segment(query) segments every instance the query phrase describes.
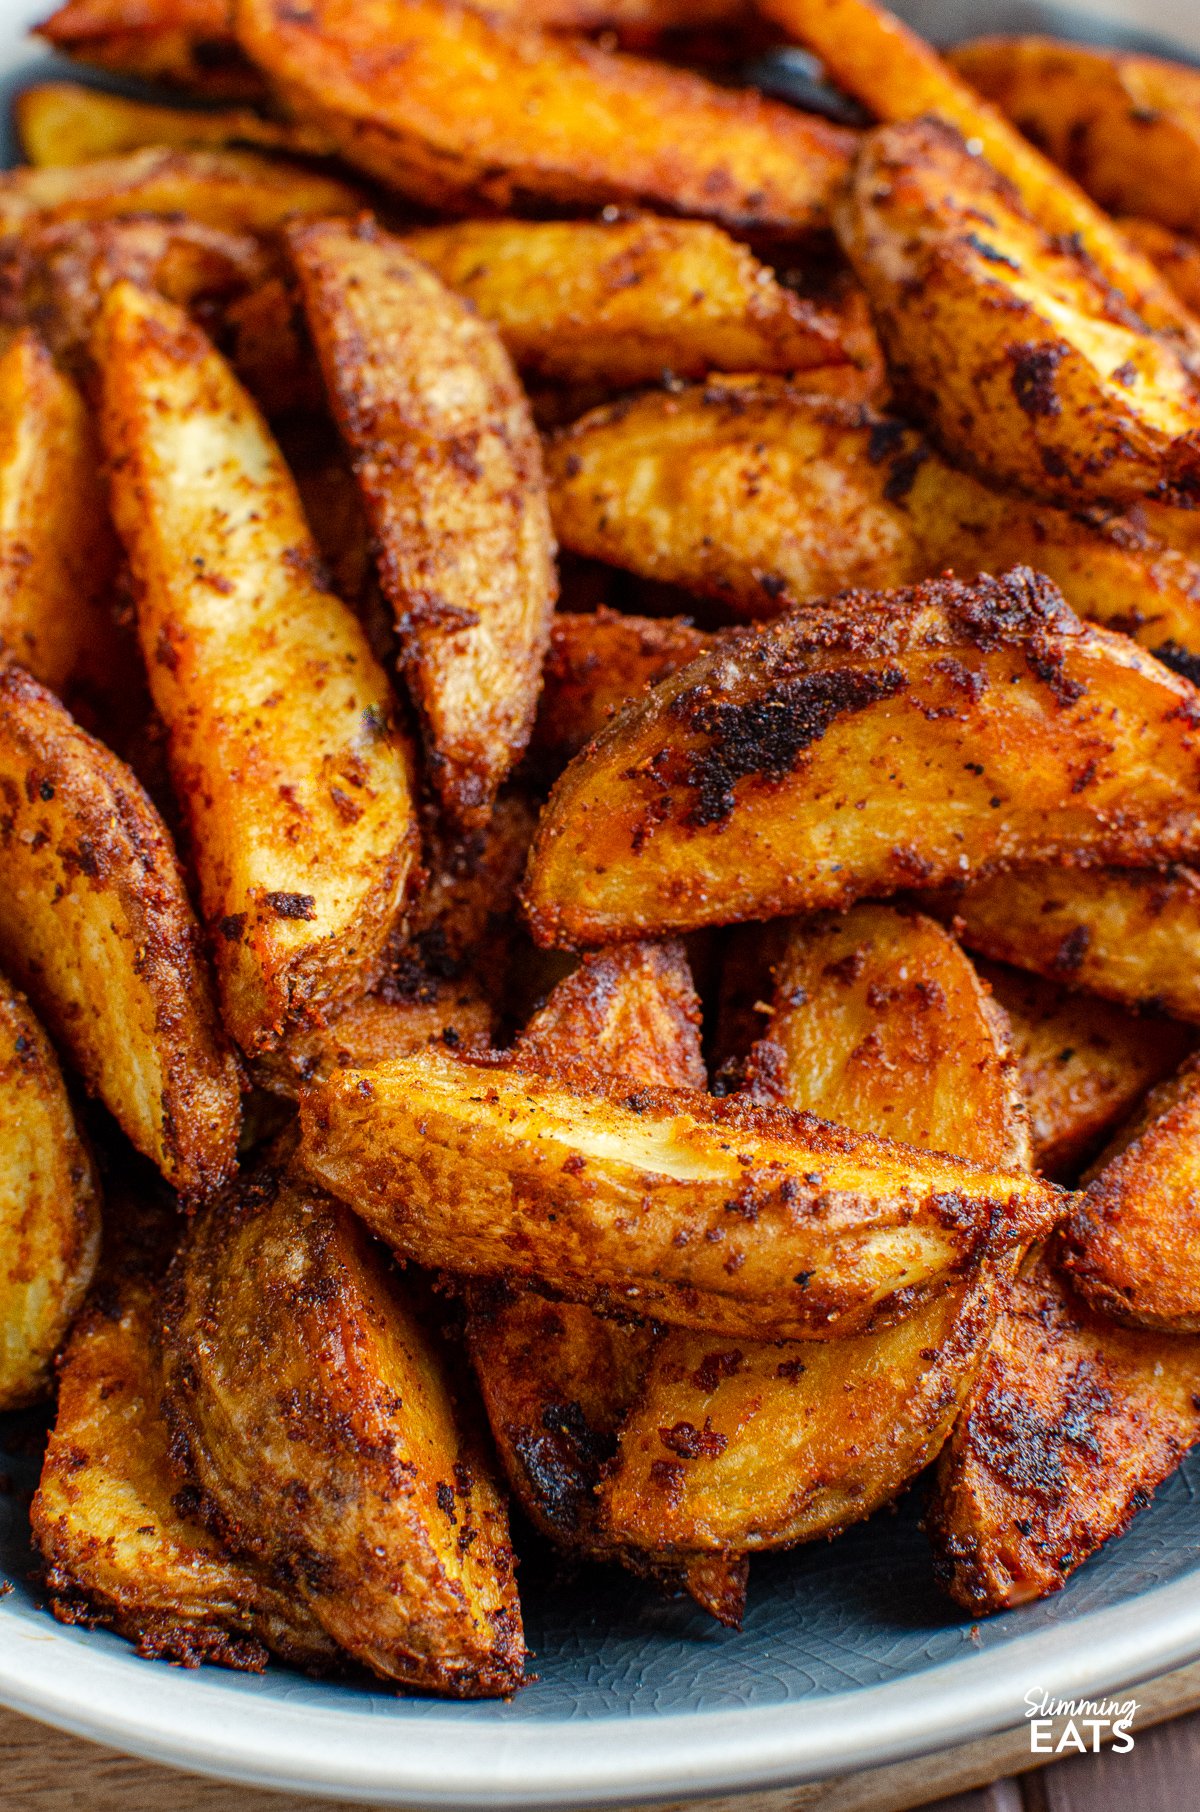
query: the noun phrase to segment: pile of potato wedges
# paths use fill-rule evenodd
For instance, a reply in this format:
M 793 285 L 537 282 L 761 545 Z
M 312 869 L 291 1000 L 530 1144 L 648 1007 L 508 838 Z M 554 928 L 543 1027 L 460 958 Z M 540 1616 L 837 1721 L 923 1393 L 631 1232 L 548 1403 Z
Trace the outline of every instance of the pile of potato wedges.
M 144 1655 L 260 1670 L 274 1659 L 461 1697 L 511 1694 L 526 1676 L 514 1541 L 626 1569 L 738 1626 L 753 1553 L 835 1536 L 923 1478 L 932 1576 L 972 1617 L 1044 1596 L 1123 1529 L 1200 1436 L 1200 120 L 1200 73 L 1157 60 L 1037 39 L 986 39 L 941 58 L 870 0 L 242 0 L 66 0 L 41 36 L 82 63 L 161 84 L 141 99 L 59 79 L 28 87 L 15 104 L 25 163 L 0 181 L 0 1410 L 57 1404 L 31 1520 L 54 1615 L 114 1627 Z M 792 42 L 821 60 L 827 106 L 810 113 L 737 83 L 742 57 Z

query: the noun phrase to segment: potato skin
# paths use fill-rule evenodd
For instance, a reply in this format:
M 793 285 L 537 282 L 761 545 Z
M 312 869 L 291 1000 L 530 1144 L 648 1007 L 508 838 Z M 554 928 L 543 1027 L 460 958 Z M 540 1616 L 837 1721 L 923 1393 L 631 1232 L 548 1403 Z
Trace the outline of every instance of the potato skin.
M 665 369 L 679 378 L 701 376 L 711 370 L 787 372 L 851 361 L 840 318 L 784 288 L 748 249 L 708 222 L 644 216 L 600 222 L 469 221 L 408 234 L 407 248 L 496 327 L 519 369 L 542 379 L 626 387 L 658 380 Z
M 1129 216 L 1120 221 L 1123 233 L 1152 262 L 1180 300 L 1193 314 L 1200 315 L 1200 247 L 1194 238 L 1177 234 L 1154 221 Z
M 424 1332 L 397 1277 L 348 1213 L 320 1191 L 268 1169 L 193 1222 L 173 1265 L 161 1318 L 166 1404 L 175 1449 L 209 1501 L 213 1526 L 232 1552 L 246 1554 L 304 1603 L 340 1647 L 387 1679 L 460 1697 L 504 1695 L 522 1683 L 524 1648 L 504 1503 L 472 1434 L 459 1427 L 460 1411 L 437 1350 Z
M 955 932 L 967 947 L 983 955 L 1135 1009 L 1150 1007 L 1189 1023 L 1200 1025 L 1200 878 L 1191 869 L 1177 866 L 1165 872 L 1132 868 L 1062 868 L 1032 865 L 1001 873 L 923 899 L 926 909 L 953 920 Z
M 302 14 L 278 0 L 236 0 L 238 41 L 291 111 L 330 132 L 346 160 L 411 198 L 449 213 L 512 213 L 564 203 L 576 211 L 610 204 L 643 206 L 710 219 L 738 233 L 794 238 L 826 225 L 831 192 L 844 175 L 853 135 L 751 93 L 726 90 L 684 71 L 494 20 L 459 5 L 423 0 L 319 0 Z
M 1122 1329 L 1092 1313 L 1044 1263 L 1013 1284 L 972 1396 L 940 1459 L 936 1489 L 926 1517 L 939 1582 L 972 1615 L 1018 1606 L 1062 1588 L 1067 1577 L 1106 1541 L 1119 1535 L 1200 1436 L 1200 1344 L 1194 1339 Z
M 330 215 L 354 213 L 362 204 L 361 193 L 339 179 L 246 150 L 190 150 L 152 147 L 74 167 L 17 168 L 0 174 L 0 231 L 13 234 L 32 224 L 102 220 L 136 213 L 185 215 L 197 223 L 233 232 L 275 233 L 289 216 L 301 213 Z
M 185 1196 L 205 1195 L 232 1174 L 240 1121 L 239 1071 L 219 1024 L 209 976 L 174 849 L 158 814 L 129 769 L 77 726 L 57 700 L 13 662 L 0 666 L 0 958 L 29 993 L 51 1033 L 135 1144 Z
M 566 1297 L 719 1333 L 767 1339 L 830 1338 L 858 1332 L 910 1312 L 933 1290 L 1040 1232 L 1059 1216 L 1056 1191 L 1039 1182 L 851 1134 L 809 1116 L 676 1091 L 606 1089 L 596 1075 L 572 1069 L 550 1078 L 502 1059 L 454 1058 L 427 1051 L 364 1072 L 342 1072 L 301 1095 L 301 1162 L 312 1176 L 343 1197 L 400 1255 L 436 1268 L 538 1284 Z
M 484 821 L 500 784 L 523 751 L 531 732 L 557 584 L 539 441 L 523 393 L 497 333 L 410 255 L 401 241 L 362 219 L 355 223 L 317 222 L 290 231 L 288 241 L 335 415 L 349 448 L 379 552 L 380 583 L 396 617 L 409 685 L 422 717 L 431 773 L 444 807 L 463 825 Z
M 955 127 L 964 139 L 978 142 L 988 165 L 1012 185 L 1033 217 L 1053 236 L 1076 243 L 1110 286 L 1154 329 L 1167 329 L 1194 353 L 1200 350 L 1200 335 L 1167 286 L 1096 205 L 907 26 L 873 0 L 761 0 L 765 14 L 816 52 L 832 79 L 884 121 L 912 121 L 933 115 Z
M 1029 36 L 986 38 L 956 46 L 948 55 L 953 67 L 1110 213 L 1141 215 L 1182 232 L 1200 233 L 1200 77 L 1195 70 L 1162 59 Z
M 1118 1322 L 1176 1333 L 1200 1333 L 1200 1284 L 1193 1255 L 1200 1215 L 1196 1154 L 1200 1125 L 1200 1059 L 1192 1055 L 1173 1076 L 1150 1091 L 1139 1111 L 1093 1164 L 1057 1248 L 1058 1261 L 1070 1281 L 1094 1310 Z
M 155 704 L 167 727 L 172 779 L 189 825 L 203 913 L 213 939 L 226 1024 L 250 1054 L 278 1042 L 289 1021 L 319 1015 L 370 984 L 401 905 L 416 852 L 416 819 L 406 753 L 395 725 L 388 683 L 350 609 L 327 590 L 293 481 L 254 404 L 204 336 L 175 306 L 121 282 L 106 295 L 96 345 L 103 390 L 101 421 L 115 518 L 133 570 L 139 633 Z M 240 514 L 229 511 L 231 495 L 244 501 Z
M 620 708 L 709 648 L 712 638 L 683 618 L 647 618 L 601 607 L 590 613 L 558 612 L 553 621 L 531 751 L 537 764 L 556 773 L 598 733 Z
M 76 1326 L 60 1369 L 58 1413 L 30 1514 L 54 1613 L 61 1621 L 109 1624 L 134 1644 L 140 1655 L 194 1666 L 204 1661 L 261 1672 L 270 1653 L 313 1671 L 328 1671 L 339 1664 L 339 1651 L 297 1598 L 278 1589 L 252 1567 L 228 1557 L 214 1536 L 181 1509 L 161 1408 L 162 1382 L 153 1346 L 158 1297 L 151 1279 L 136 1273 L 107 1279 Z
M 57 51 L 114 72 L 176 87 L 209 100 L 262 100 L 263 82 L 242 56 L 233 35 L 228 0 L 91 0 L 67 0 L 35 30 Z
M 1124 503 L 1165 488 L 1191 499 L 1200 493 L 1200 378 L 1174 336 L 1155 332 L 1121 304 L 1083 255 L 1042 228 L 1000 178 L 943 121 L 930 119 L 876 129 L 864 139 L 847 193 L 837 209 L 838 239 L 869 296 L 899 401 L 930 425 L 951 459 L 1002 485 L 1071 507 L 1081 501 Z
M 96 1264 L 100 1235 L 100 1195 L 91 1157 L 79 1135 L 55 1054 L 25 999 L 0 976 L 0 1411 L 23 1406 L 50 1391 L 52 1362 L 85 1295 Z
M 1013 1051 L 1029 1107 L 1036 1168 L 1056 1180 L 1069 1182 L 1095 1153 L 1109 1131 L 1131 1113 L 1148 1090 L 1172 1071 L 1195 1045 L 1195 1036 L 1187 1027 L 1154 1015 L 1136 1015 L 1111 1003 L 999 964 L 980 961 L 976 966 L 1010 1021 Z
M 584 945 L 849 904 L 856 898 L 1023 861 L 1129 862 L 1184 856 L 1197 835 L 1189 801 L 1196 785 L 1195 689 L 1120 637 L 1078 624 L 1050 583 L 1017 568 L 1002 580 L 942 581 L 876 597 L 862 595 L 730 636 L 622 712 L 561 775 L 539 825 L 525 885 L 525 905 L 536 939 L 546 945 Z M 895 786 L 881 792 L 875 765 L 883 763 Z
M 0 358 L 0 639 L 36 677 L 60 693 L 70 681 L 90 681 L 97 687 L 114 678 L 113 645 L 118 636 L 108 605 L 118 555 L 98 470 L 98 450 L 84 403 L 71 381 L 57 370 L 45 346 L 30 329 L 19 332 Z
M 853 586 L 897 586 L 953 570 L 963 579 L 1025 563 L 1054 580 L 1078 614 L 1127 633 L 1194 678 L 1188 659 L 1200 650 L 1200 563 L 1140 521 L 1113 511 L 1069 512 L 997 491 L 943 461 L 920 434 L 895 418 L 812 394 L 780 379 L 712 379 L 701 388 L 658 391 L 593 411 L 552 438 L 546 455 L 551 507 L 559 540 L 570 549 L 713 598 L 739 618 L 763 619 Z
M 984 1264 L 894 1327 L 844 1340 L 770 1345 L 745 1340 L 724 1348 L 691 1332 L 671 1331 L 656 1346 L 600 1495 L 605 1522 L 613 1535 L 674 1547 L 772 1548 L 828 1535 L 872 1513 L 930 1461 L 944 1442 L 980 1363 L 995 1318 L 998 1283 L 993 1267 Z M 749 1060 L 747 1088 L 756 1099 L 814 1111 L 854 1129 L 957 1152 L 977 1162 L 1028 1166 L 1029 1134 L 1024 1104 L 1017 1095 L 1006 1027 L 956 943 L 938 926 L 919 915 L 868 903 L 844 915 L 793 925 L 777 964 L 772 1015 Z

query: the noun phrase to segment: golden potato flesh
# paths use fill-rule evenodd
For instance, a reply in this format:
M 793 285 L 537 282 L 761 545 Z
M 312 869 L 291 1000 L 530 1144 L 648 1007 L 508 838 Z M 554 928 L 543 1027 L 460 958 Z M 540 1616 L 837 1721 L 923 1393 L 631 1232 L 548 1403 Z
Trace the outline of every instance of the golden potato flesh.
M 1064 1227 L 1058 1257 L 1070 1281 L 1096 1311 L 1120 1322 L 1176 1333 L 1200 1333 L 1200 1278 L 1194 1257 L 1200 1225 L 1200 1059 L 1188 1058 L 1176 1075 L 1153 1088 L 1140 1109 L 1096 1161 L 1085 1180 L 1087 1186 Z
M 1153 1007 L 1189 1023 L 1200 1023 L 1200 878 L 1186 867 L 1168 870 L 1043 867 L 1021 868 L 986 878 L 926 900 L 928 908 L 953 919 L 956 932 L 968 949 L 1132 1008 Z
M 1140 215 L 1185 232 L 1200 232 L 1200 72 L 1162 59 L 1031 36 L 986 38 L 954 48 L 949 61 L 971 86 L 1001 110 L 1025 136 L 1068 172 L 1093 199 L 1111 213 Z
M 566 769 L 550 798 L 531 853 L 524 900 L 536 938 L 546 945 L 592 944 L 822 908 L 1023 861 L 1131 862 L 1184 856 L 1197 840 L 1195 690 L 1122 637 L 1078 623 L 1050 584 L 1018 568 L 1005 578 L 967 586 L 948 581 L 798 612 L 752 633 L 737 633 L 633 703 Z
M 1122 230 L 1128 238 L 1155 266 L 1181 302 L 1195 315 L 1200 315 L 1200 247 L 1195 238 L 1182 235 L 1161 226 L 1156 221 L 1127 216 L 1121 222 Z
M 787 372 L 850 361 L 839 318 L 785 288 L 746 248 L 709 223 L 646 217 L 593 222 L 470 221 L 409 234 L 407 248 L 496 327 L 519 368 L 542 379 L 629 386 L 658 380 L 665 369 L 678 377 L 701 376 L 710 370 Z
M 113 677 L 115 626 L 109 607 L 118 554 L 99 474 L 98 446 L 81 396 L 32 331 L 23 330 L 0 358 L 0 639 L 36 677 L 60 693 L 70 681 L 100 684 Z
M 977 1382 L 939 1462 L 937 1485 L 925 1518 L 940 1583 L 972 1615 L 1018 1606 L 1053 1592 L 1106 1541 L 1119 1534 L 1200 1436 L 1200 1341 L 1120 1328 L 1094 1314 L 1043 1264 L 1012 1286 Z
M 1065 1182 L 1093 1155 L 1111 1129 L 1132 1113 L 1148 1090 L 1173 1070 L 1195 1045 L 1195 1035 L 1188 1027 L 1153 1014 L 1137 1015 L 1092 995 L 1069 992 L 1065 987 L 1002 965 L 983 962 L 977 966 L 1009 1019 L 1014 1055 L 1029 1106 L 1035 1163 L 1042 1173 Z
M 57 1415 L 30 1515 L 53 1611 L 64 1621 L 109 1624 L 137 1646 L 139 1654 L 192 1666 L 205 1661 L 261 1672 L 270 1653 L 314 1671 L 337 1666 L 340 1652 L 297 1595 L 272 1585 L 263 1572 L 228 1556 L 214 1535 L 187 1513 L 170 1458 L 168 1431 L 161 1414 L 162 1382 L 153 1347 L 158 1303 L 153 1283 L 136 1273 L 109 1284 L 79 1320 L 61 1366 Z
M 843 1336 L 910 1311 L 933 1290 L 1036 1235 L 1059 1215 L 1056 1192 L 1035 1180 L 848 1133 L 808 1116 L 669 1090 L 600 1091 L 602 1083 L 579 1070 L 548 1078 L 503 1060 L 457 1059 L 428 1051 L 366 1071 L 346 1071 L 301 1094 L 302 1161 L 311 1174 L 348 1202 L 399 1254 L 435 1268 L 541 1284 L 566 1297 L 715 1332 L 771 1339 Z
M 247 109 L 216 111 L 157 105 L 75 83 L 49 82 L 26 87 L 14 100 L 14 124 L 23 155 L 34 166 L 72 166 L 160 145 L 181 149 L 209 147 L 220 149 L 249 145 L 264 149 L 322 156 L 332 148 L 321 133 L 298 122 L 275 122 Z
M 0 958 L 30 995 L 50 1032 L 140 1151 L 185 1195 L 202 1195 L 226 1181 L 234 1165 L 240 1117 L 238 1069 L 220 1028 L 198 933 L 170 837 L 149 799 L 124 764 L 76 725 L 58 701 L 17 665 L 0 666 L 0 946 Z
M 291 113 L 328 131 L 346 160 L 421 204 L 460 214 L 644 204 L 674 213 L 708 218 L 737 232 L 791 238 L 827 224 L 830 194 L 844 175 L 853 135 L 748 91 L 721 88 L 691 73 L 431 0 L 317 0 L 302 13 L 282 0 L 236 0 L 238 41 Z
M 348 445 L 378 548 L 381 585 L 396 617 L 409 685 L 422 716 L 431 774 L 444 806 L 463 824 L 485 820 L 498 787 L 524 749 L 531 732 L 557 585 L 539 442 L 524 395 L 498 335 L 390 235 L 362 222 L 317 221 L 291 231 L 288 242 L 336 418 Z
M 837 216 L 839 241 L 868 294 L 899 402 L 928 423 L 951 458 L 991 480 L 1069 507 L 1090 502 L 1123 503 L 1167 487 L 1188 500 L 1200 493 L 1200 376 L 1174 335 L 1153 332 L 1127 310 L 1075 245 L 1046 231 L 954 130 L 936 119 L 878 128 L 865 138 Z
M 657 1344 L 601 1490 L 602 1522 L 613 1537 L 677 1548 L 773 1548 L 828 1535 L 872 1513 L 928 1464 L 946 1438 L 982 1357 L 995 1317 L 998 1282 L 986 1264 L 894 1327 L 844 1340 L 767 1345 L 749 1340 L 723 1347 L 694 1333 L 673 1331 Z M 795 925 L 776 967 L 773 1011 L 749 1062 L 749 1091 L 760 1100 L 809 1109 L 853 1128 L 959 1153 L 980 1163 L 1028 1167 L 1030 1138 L 1003 1024 L 958 945 L 929 919 L 870 903 L 842 916 Z
M 1108 284 L 1153 328 L 1168 329 L 1195 353 L 1200 347 L 1196 326 L 1146 259 L 1125 239 L 1117 226 L 1070 180 L 899 19 L 872 0 L 763 0 L 763 12 L 817 53 L 831 78 L 884 121 L 911 121 L 933 116 L 950 123 L 1015 190 L 1031 214 L 1050 235 L 1075 241 Z
M 139 633 L 155 703 L 167 727 L 173 783 L 189 823 L 203 911 L 213 939 L 226 1023 L 249 1052 L 274 1044 L 290 1020 L 341 1002 L 369 982 L 398 913 L 416 851 L 415 807 L 388 683 L 350 609 L 326 589 L 293 481 L 255 406 L 202 333 L 175 306 L 121 282 L 107 294 L 98 323 L 97 355 L 102 377 L 102 435 L 111 470 L 114 515 L 134 575 Z
M 52 1363 L 88 1287 L 96 1263 L 100 1232 L 99 1193 L 91 1159 L 76 1129 L 70 1104 L 54 1052 L 24 998 L 0 976 L 0 1411 L 24 1405 L 50 1390 Z
M 712 639 L 683 618 L 647 618 L 602 608 L 590 613 L 559 612 L 553 620 L 539 707 L 531 747 L 535 758 L 553 772 L 562 766 L 607 724 L 616 711 L 708 648 Z
M 319 1191 L 268 1170 L 194 1220 L 175 1262 L 162 1315 L 166 1404 L 177 1452 L 214 1508 L 214 1525 L 230 1547 L 265 1567 L 301 1601 L 340 1648 L 387 1679 L 460 1697 L 504 1695 L 522 1683 L 524 1648 L 504 1503 L 482 1449 L 463 1423 L 452 1380 L 395 1272 L 346 1211 Z
M 272 233 L 292 214 L 353 214 L 362 204 L 362 195 L 348 184 L 305 167 L 244 150 L 189 150 L 153 147 L 80 165 L 11 169 L 0 175 L 0 232 L 17 233 L 31 224 L 101 220 L 138 213 L 187 216 L 197 223 L 226 230 Z
M 1089 517 L 1007 495 L 946 464 L 917 432 L 898 421 L 767 378 L 711 381 L 702 388 L 655 392 L 593 411 L 550 441 L 546 465 L 556 534 L 567 548 L 713 598 L 739 617 L 765 618 L 849 587 L 903 585 L 953 568 L 963 578 L 1024 562 L 1055 581 L 1078 614 L 1126 632 L 1195 679 L 1200 669 L 1200 562 L 1131 517 L 1100 511 Z
M 263 94 L 262 80 L 241 55 L 233 34 L 228 0 L 66 0 L 36 31 L 57 51 L 124 76 L 165 83 L 210 99 L 259 99 Z

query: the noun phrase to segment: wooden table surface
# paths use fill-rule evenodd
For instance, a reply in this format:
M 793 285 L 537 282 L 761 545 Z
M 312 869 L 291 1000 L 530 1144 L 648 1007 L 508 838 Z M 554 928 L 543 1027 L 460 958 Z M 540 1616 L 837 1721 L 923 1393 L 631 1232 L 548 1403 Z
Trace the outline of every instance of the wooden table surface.
M 1141 1706 L 1134 1728 L 1135 1748 L 1127 1754 L 1079 1757 L 1047 1763 L 1032 1773 L 1027 1727 L 934 1757 L 784 1792 L 658 1808 L 654 1812 L 904 1812 L 909 1807 L 930 1806 L 933 1812 L 1186 1812 L 1200 1803 L 1200 1670 L 1199 1664 L 1130 1690 Z M 247 1790 L 133 1760 L 113 1751 L 50 1730 L 18 1715 L 0 1711 L 0 1807 L 5 1812 L 336 1812 L 351 1812 L 348 1802 Z

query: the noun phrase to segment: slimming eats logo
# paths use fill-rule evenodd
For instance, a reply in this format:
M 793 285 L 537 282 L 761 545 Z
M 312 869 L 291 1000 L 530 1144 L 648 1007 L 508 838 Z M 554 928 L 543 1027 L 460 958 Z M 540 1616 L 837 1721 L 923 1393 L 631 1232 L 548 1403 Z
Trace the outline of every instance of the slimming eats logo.
M 1033 1690 L 1025 1694 L 1025 1715 L 1030 1727 L 1030 1752 L 1036 1754 L 1099 1753 L 1106 1745 L 1113 1754 L 1129 1753 L 1135 1745 L 1131 1726 L 1139 1708 L 1137 1700 L 1062 1700 L 1050 1697 L 1043 1691 Z

